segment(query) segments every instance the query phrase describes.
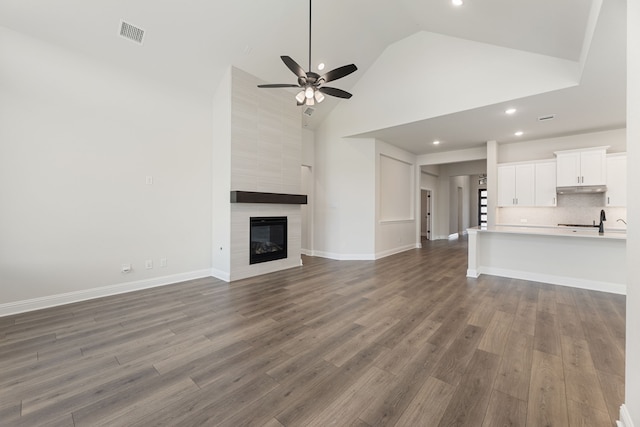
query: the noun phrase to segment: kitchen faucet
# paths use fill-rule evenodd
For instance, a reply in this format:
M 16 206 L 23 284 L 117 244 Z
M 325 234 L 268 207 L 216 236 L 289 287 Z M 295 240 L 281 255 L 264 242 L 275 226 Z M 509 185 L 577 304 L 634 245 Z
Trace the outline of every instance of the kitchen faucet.
M 603 234 L 604 232 L 603 221 L 606 221 L 606 217 L 605 212 L 604 210 L 601 210 L 600 214 L 599 233 L 599 234 Z

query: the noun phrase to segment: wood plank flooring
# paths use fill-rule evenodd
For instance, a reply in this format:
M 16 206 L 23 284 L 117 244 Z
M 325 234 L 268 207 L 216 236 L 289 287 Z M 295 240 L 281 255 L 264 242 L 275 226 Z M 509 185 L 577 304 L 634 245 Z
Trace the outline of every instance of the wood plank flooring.
M 466 278 L 466 240 L 426 242 L 424 247 L 375 261 L 338 261 L 305 257 L 303 267 L 228 284 L 210 278 L 59 307 L 0 319 L 0 426 L 204 426 L 485 426 L 614 426 L 624 397 L 625 298 L 621 296 L 496 277 Z

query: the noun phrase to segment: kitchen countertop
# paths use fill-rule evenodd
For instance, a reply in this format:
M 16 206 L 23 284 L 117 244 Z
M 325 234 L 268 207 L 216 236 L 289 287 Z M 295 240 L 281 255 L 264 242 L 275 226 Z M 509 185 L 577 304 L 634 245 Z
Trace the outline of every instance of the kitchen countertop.
M 475 227 L 467 229 L 469 233 L 482 232 L 512 234 L 534 235 L 561 236 L 594 239 L 617 240 L 626 240 L 626 230 L 618 229 L 605 229 L 604 234 L 598 234 L 598 227 L 590 228 L 579 227 L 551 226 L 524 226 L 502 225 L 488 227 Z

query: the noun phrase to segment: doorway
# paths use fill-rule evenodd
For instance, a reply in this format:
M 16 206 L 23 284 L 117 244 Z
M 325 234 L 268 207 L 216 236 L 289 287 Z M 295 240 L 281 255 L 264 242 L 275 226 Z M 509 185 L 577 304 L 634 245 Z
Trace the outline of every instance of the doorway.
M 478 189 L 478 201 L 479 199 L 478 208 L 478 225 L 481 227 L 486 227 L 488 220 L 488 198 L 487 193 L 488 195 L 487 189 Z
M 432 239 L 431 233 L 432 225 L 432 203 L 431 190 L 426 190 L 422 189 L 421 192 L 421 236 L 428 240 Z

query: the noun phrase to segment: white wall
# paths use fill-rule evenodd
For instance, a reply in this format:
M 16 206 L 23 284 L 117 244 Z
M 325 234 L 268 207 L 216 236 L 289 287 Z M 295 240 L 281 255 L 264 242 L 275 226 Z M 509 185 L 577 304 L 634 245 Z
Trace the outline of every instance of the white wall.
M 313 210 L 315 196 L 314 192 L 315 186 L 314 169 L 315 133 L 311 130 L 302 128 L 302 138 L 301 159 L 302 163 L 301 174 L 301 194 L 307 194 L 308 204 L 301 206 L 301 249 L 303 254 L 309 255 L 313 255 L 314 241 L 313 227 L 314 221 L 314 208 Z
M 633 165 L 640 164 L 640 0 L 627 0 L 627 146 L 628 164 Z M 627 290 L 626 370 L 625 381 L 626 386 L 625 403 L 627 412 L 635 426 L 640 425 L 640 341 L 638 337 L 640 333 L 640 289 L 636 274 L 629 274 L 629 280 Z M 640 199 L 637 195 L 640 181 L 640 168 L 629 167 L 628 172 L 628 194 L 637 196 L 628 198 L 628 213 L 629 224 L 627 244 L 627 259 L 629 272 L 635 272 L 635 267 L 640 257 Z M 631 427 L 631 422 L 624 426 Z
M 213 215 L 211 219 L 212 227 L 212 275 L 226 280 L 230 280 L 231 259 L 230 255 L 231 241 L 231 233 L 230 226 L 231 220 L 230 201 L 229 196 L 231 188 L 231 101 L 232 85 L 231 68 L 228 68 L 214 95 L 212 121 L 213 136 L 212 145 L 212 205 Z
M 502 163 L 533 160 L 555 159 L 554 151 L 587 148 L 602 146 L 611 146 L 607 149 L 607 153 L 617 153 L 626 151 L 626 128 L 606 131 L 585 133 L 556 138 L 553 138 L 498 145 L 498 162 Z
M 307 129 L 302 128 L 302 133 L 301 161 L 303 165 L 313 167 L 314 163 L 314 159 L 315 153 L 314 154 L 315 146 L 315 135 L 314 131 Z
M 337 259 L 375 259 L 376 165 L 376 144 L 373 138 L 342 138 L 343 133 L 337 122 L 342 121 L 343 117 L 335 118 L 335 110 L 316 131 L 315 137 L 314 176 L 315 180 L 314 233 L 314 255 Z
M 95 288 L 144 281 L 148 284 L 162 277 L 207 273 L 210 267 L 211 249 L 211 99 L 195 94 L 187 93 L 168 85 L 111 68 L 95 60 L 0 27 L 0 201 L 0 305 L 35 299 L 44 306 L 48 297 L 66 293 L 82 293 Z M 122 263 L 132 263 L 133 271 L 127 275 L 120 272 Z M 145 259 L 153 259 L 154 269 L 144 269 Z M 167 258 L 167 267 L 160 268 L 160 258 Z M 151 176 L 154 184 L 146 185 L 147 176 Z
M 358 81 L 352 91 L 356 96 L 335 108 L 347 135 L 356 135 L 366 132 L 457 112 L 568 87 L 575 86 L 580 80 L 581 68 L 579 63 L 423 31 L 420 31 L 389 46 Z M 402 64 L 402 79 L 389 79 L 388 76 L 398 74 L 398 64 Z
M 400 252 L 415 247 L 420 243 L 418 229 L 419 207 L 417 201 L 419 200 L 418 175 L 414 155 L 382 141 L 376 140 L 376 196 L 375 253 L 377 258 Z

